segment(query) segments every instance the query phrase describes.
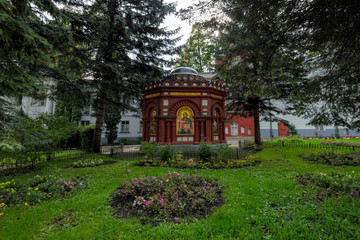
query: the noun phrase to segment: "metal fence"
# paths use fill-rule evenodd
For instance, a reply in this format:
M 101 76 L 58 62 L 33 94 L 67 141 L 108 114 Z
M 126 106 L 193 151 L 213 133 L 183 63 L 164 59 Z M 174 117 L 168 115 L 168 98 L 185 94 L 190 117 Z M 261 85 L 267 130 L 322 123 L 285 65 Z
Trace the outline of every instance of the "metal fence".
M 101 154 L 108 155 L 113 158 L 122 159 L 141 159 L 145 158 L 145 155 L 140 152 L 139 150 L 127 151 L 123 151 L 122 149 L 118 148 L 104 148 L 101 150 Z M 228 159 L 241 159 L 253 152 L 254 152 L 253 148 L 248 148 L 244 147 L 242 148 L 230 148 L 227 154 L 225 154 L 225 158 Z M 182 154 L 185 159 L 192 158 L 199 158 L 199 151 L 196 149 L 191 150 L 187 149 L 185 150 L 181 150 Z M 162 150 L 159 148 L 158 153 Z M 216 151 L 215 153 L 212 155 L 216 155 Z M 176 155 L 176 150 L 175 153 Z
M 360 151 L 360 146 L 348 146 L 344 145 L 326 144 L 316 144 L 309 142 L 310 143 L 300 142 L 291 142 L 279 141 L 275 142 L 271 141 L 265 141 L 261 143 L 265 146 L 278 147 L 289 147 L 300 148 L 319 149 L 339 150 L 347 150 L 356 151 Z
M 80 149 L 59 149 L 48 153 L 42 152 L 17 153 L 17 155 L 7 154 L 6 155 L 0 152 L 0 169 L 7 169 L 25 167 L 37 164 L 43 162 L 52 160 L 56 160 L 69 158 L 80 157 L 88 153 Z

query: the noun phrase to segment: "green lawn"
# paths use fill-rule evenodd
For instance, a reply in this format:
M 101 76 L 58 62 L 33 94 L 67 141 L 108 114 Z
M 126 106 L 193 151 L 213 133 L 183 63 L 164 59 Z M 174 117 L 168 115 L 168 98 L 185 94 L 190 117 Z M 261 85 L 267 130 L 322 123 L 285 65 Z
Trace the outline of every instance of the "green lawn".
M 296 175 L 314 172 L 338 172 L 359 176 L 360 167 L 334 167 L 305 161 L 297 157 L 298 154 L 309 149 L 265 148 L 259 155 L 262 161 L 258 166 L 238 169 L 210 170 L 193 170 L 162 168 L 150 168 L 134 167 L 134 160 L 120 160 L 115 164 L 92 168 L 62 168 L 71 164 L 76 159 L 70 159 L 41 163 L 43 168 L 36 172 L 10 177 L 0 177 L 0 182 L 11 180 L 23 180 L 32 179 L 35 175 L 50 174 L 66 178 L 71 178 L 88 174 L 90 187 L 63 199 L 55 199 L 29 207 L 21 206 L 5 209 L 4 216 L 0 217 L 0 239 L 235 239 L 360 239 L 360 199 L 354 200 L 345 199 L 341 200 L 331 199 L 321 202 L 309 199 L 302 188 L 296 184 Z M 130 178 L 163 175 L 169 171 L 175 171 L 183 173 L 195 173 L 205 177 L 218 179 L 219 183 L 224 189 L 225 204 L 205 219 L 177 224 L 163 223 L 156 227 L 149 225 L 141 225 L 137 219 L 117 219 L 112 216 L 112 210 L 107 203 L 110 193 L 114 191 L 121 182 Z M 101 158 L 109 160 L 106 156 Z

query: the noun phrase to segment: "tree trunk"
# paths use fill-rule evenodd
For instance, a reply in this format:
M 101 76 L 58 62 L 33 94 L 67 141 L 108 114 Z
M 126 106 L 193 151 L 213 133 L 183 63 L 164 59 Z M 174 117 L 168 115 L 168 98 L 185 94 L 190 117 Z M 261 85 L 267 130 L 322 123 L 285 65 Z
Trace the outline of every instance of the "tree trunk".
M 105 113 L 105 102 L 106 98 L 104 93 L 99 93 L 98 100 L 97 98 L 96 113 L 96 121 L 93 139 L 92 144 L 92 149 L 91 149 L 93 153 L 100 153 L 101 140 L 101 136 L 104 119 Z
M 261 140 L 260 125 L 260 121 L 259 104 L 259 99 L 257 96 L 254 100 L 253 107 L 254 105 L 254 124 L 255 144 L 257 145 L 261 145 Z

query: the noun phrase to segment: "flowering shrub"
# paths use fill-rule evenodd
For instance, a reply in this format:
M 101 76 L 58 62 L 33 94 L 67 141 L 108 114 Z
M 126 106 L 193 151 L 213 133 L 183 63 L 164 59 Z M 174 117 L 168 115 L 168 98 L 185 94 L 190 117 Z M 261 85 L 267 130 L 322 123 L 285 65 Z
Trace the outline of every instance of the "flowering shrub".
M 21 183 L 14 180 L 9 181 L 0 183 L 0 204 L 4 203 L 4 205 L 14 205 L 22 203 L 27 203 L 24 205 L 34 204 L 51 198 L 55 196 L 62 196 L 75 190 L 88 185 L 87 181 L 88 179 L 88 175 L 84 178 L 79 176 L 71 180 L 67 180 L 50 175 L 51 176 L 41 176 L 37 175 L 30 183 Z
M 318 162 L 330 165 L 336 165 L 334 166 L 343 165 L 360 165 L 360 153 L 344 154 L 343 155 L 340 151 L 336 152 L 316 151 L 309 151 L 308 153 L 302 154 L 299 156 L 301 157 L 305 159 L 305 160 Z
M 250 155 L 243 158 L 239 160 L 230 160 L 224 161 L 222 160 L 209 162 L 205 162 L 201 160 L 197 160 L 193 158 L 185 161 L 184 160 L 172 159 L 170 158 L 166 161 L 155 161 L 141 160 L 134 165 L 138 166 L 142 166 L 165 167 L 184 168 L 201 169 L 205 169 L 207 168 L 212 169 L 235 168 L 239 168 L 256 165 L 259 161 L 259 157 Z
M 73 163 L 73 167 L 76 168 L 93 167 L 97 166 L 102 165 L 104 164 L 104 160 L 100 158 L 101 159 L 90 159 L 80 160 L 76 162 Z
M 149 220 L 154 224 L 163 221 L 167 221 L 176 222 L 180 219 L 190 215 L 197 218 L 206 216 L 217 206 L 223 203 L 221 195 L 222 191 L 216 182 L 204 178 L 197 175 L 185 175 L 174 172 L 170 172 L 162 177 L 135 178 L 129 182 L 123 182 L 117 190 L 111 194 L 111 205 L 115 210 L 115 214 L 120 217 L 125 217 L 132 216 L 141 218 L 143 223 Z
M 336 196 L 334 197 L 343 196 L 348 196 L 352 198 L 356 197 L 360 199 L 360 177 L 356 176 L 341 174 L 337 172 L 327 173 L 320 172 L 320 173 L 301 175 L 298 176 L 298 182 L 303 185 L 306 186 L 310 185 L 315 187 L 317 190 L 317 196 L 323 197 L 327 197 Z

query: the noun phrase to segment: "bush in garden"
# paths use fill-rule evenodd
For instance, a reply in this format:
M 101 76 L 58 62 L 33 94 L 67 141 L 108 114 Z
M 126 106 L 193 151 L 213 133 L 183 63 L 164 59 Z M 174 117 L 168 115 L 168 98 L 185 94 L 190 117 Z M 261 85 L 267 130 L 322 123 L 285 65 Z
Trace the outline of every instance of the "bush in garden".
M 221 196 L 222 190 L 216 182 L 196 175 L 185 175 L 174 172 L 170 172 L 162 177 L 135 178 L 129 182 L 124 181 L 115 192 L 111 194 L 111 199 L 110 204 L 115 210 L 115 214 L 120 217 L 136 216 L 145 222 L 150 222 L 156 225 L 159 222 L 165 221 L 178 222 L 180 218 L 191 216 L 198 218 L 207 216 L 216 206 L 221 205 L 223 201 Z
M 218 161 L 221 160 L 225 160 L 226 155 L 230 153 L 231 149 L 229 148 L 230 144 L 219 144 L 221 145 L 217 145 L 216 152 L 216 157 Z
M 250 155 L 238 160 L 227 160 L 221 161 L 223 160 L 208 162 L 203 162 L 202 160 L 190 159 L 184 161 L 182 154 L 177 153 L 173 159 L 168 159 L 165 161 L 157 161 L 141 160 L 135 163 L 136 166 L 140 166 L 163 167 L 185 168 L 196 169 L 214 169 L 235 168 L 239 168 L 256 165 L 259 161 L 259 157 Z
M 335 166 L 344 165 L 360 165 L 360 153 L 358 153 L 344 154 L 339 151 L 335 152 L 319 151 L 309 151 L 309 152 L 299 155 L 301 157 L 306 160 L 311 161 L 313 161 Z
M 200 159 L 204 162 L 210 162 L 212 158 L 212 157 L 215 153 L 215 149 L 214 148 L 211 144 L 207 143 L 201 143 L 199 147 L 199 155 Z
M 41 176 L 37 175 L 30 181 L 26 183 L 18 182 L 13 180 L 0 183 L 0 204 L 4 202 L 4 205 L 11 206 L 25 203 L 29 205 L 35 204 L 48 199 L 59 196 L 65 196 L 65 195 L 88 185 L 88 176 L 82 177 L 77 177 L 73 179 L 67 179 L 57 178 L 51 175 L 49 176 Z
M 158 148 L 157 148 L 159 144 L 158 143 L 148 142 L 142 142 L 140 148 L 140 153 L 144 154 L 146 156 L 147 160 L 154 160 L 155 157 L 158 153 Z
M 309 190 L 310 189 L 316 189 L 316 196 L 321 198 L 326 197 L 332 197 L 332 196 L 336 197 L 347 196 L 351 198 L 360 198 L 360 176 L 354 176 L 350 174 L 341 174 L 337 172 L 333 172 L 329 173 L 320 172 L 320 173 L 307 174 L 298 176 L 298 182 L 305 186 L 310 186 Z
M 175 152 L 174 148 L 169 145 L 168 145 L 164 147 L 163 147 L 160 152 L 159 155 L 160 155 L 160 159 L 161 161 L 165 161 L 173 158 L 174 156 L 174 152 Z
M 75 168 L 76 168 L 93 167 L 102 165 L 104 164 L 104 160 L 100 158 L 101 159 L 89 159 L 81 160 L 74 162 L 72 166 Z

